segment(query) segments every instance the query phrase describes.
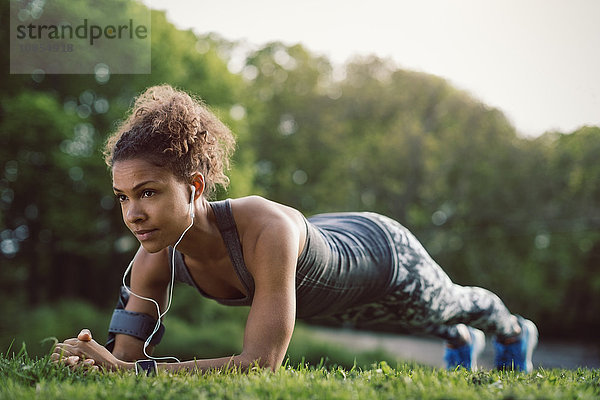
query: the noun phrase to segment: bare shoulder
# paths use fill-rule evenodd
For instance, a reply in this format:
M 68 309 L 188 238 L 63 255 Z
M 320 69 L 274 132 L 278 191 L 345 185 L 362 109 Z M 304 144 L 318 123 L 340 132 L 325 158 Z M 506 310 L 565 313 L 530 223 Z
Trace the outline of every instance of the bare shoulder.
M 133 266 L 132 279 L 136 279 L 137 283 L 146 286 L 162 285 L 169 282 L 170 278 L 168 264 L 169 266 L 169 252 L 167 247 L 155 253 L 149 253 L 141 245 L 135 257 L 135 261 Z
M 242 225 L 250 223 L 255 226 L 270 225 L 280 223 L 290 223 L 295 224 L 304 223 L 302 214 L 297 210 L 293 208 L 264 198 L 259 196 L 250 196 L 231 200 L 233 214 L 237 224 Z
M 158 302 L 161 308 L 164 307 L 165 296 L 167 287 L 170 281 L 170 270 L 168 267 L 168 249 L 164 249 L 156 253 L 149 253 L 141 246 L 136 255 L 131 275 L 131 290 L 138 295 L 154 299 Z M 126 306 L 126 310 L 144 313 L 157 318 L 157 314 L 154 303 L 141 299 L 136 296 L 130 296 Z M 118 339 L 121 343 L 124 339 Z
M 287 248 L 294 251 L 297 257 L 304 245 L 306 234 L 306 224 L 303 216 L 298 210 L 269 200 L 258 196 L 249 196 L 231 201 L 232 209 L 244 250 L 248 256 L 252 256 L 257 249 L 269 252 L 269 248 Z

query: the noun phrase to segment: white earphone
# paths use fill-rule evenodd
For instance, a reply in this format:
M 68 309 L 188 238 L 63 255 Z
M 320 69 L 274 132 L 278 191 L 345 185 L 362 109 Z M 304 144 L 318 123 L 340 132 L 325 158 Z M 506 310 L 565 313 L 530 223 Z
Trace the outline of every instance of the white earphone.
M 190 197 L 189 214 L 191 221 L 188 227 L 183 232 L 173 247 L 171 263 L 171 277 L 169 287 L 169 296 L 167 306 L 163 313 L 160 312 L 160 306 L 156 300 L 136 294 L 126 285 L 126 276 L 131 270 L 136 256 L 132 259 L 123 276 L 122 283 L 127 292 L 138 298 L 152 302 L 156 306 L 158 318 L 154 330 L 146 340 L 143 349 L 144 354 L 148 359 L 159 360 L 175 360 L 177 363 L 181 361 L 175 357 L 152 357 L 147 353 L 147 349 L 153 337 L 159 330 L 162 318 L 169 310 L 171 306 L 174 282 L 175 264 L 175 249 L 189 229 L 193 226 L 195 210 L 194 200 L 196 192 L 196 188 L 192 184 L 192 192 Z
M 192 191 L 190 201 L 190 216 L 193 223 L 195 207 L 194 202 L 194 198 L 196 193 L 196 189 L 195 186 L 192 185 Z

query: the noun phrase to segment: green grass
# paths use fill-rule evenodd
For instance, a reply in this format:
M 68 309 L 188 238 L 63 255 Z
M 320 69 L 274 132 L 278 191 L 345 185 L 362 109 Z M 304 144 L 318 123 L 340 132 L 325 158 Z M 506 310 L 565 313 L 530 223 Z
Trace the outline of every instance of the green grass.
M 399 364 L 394 368 L 383 362 L 364 368 L 352 368 L 313 366 L 302 364 L 295 366 L 284 365 L 274 373 L 258 369 L 247 373 L 216 371 L 201 375 L 185 373 L 170 374 L 162 373 L 155 377 L 138 378 L 129 372 L 107 373 L 74 371 L 52 364 L 47 357 L 32 359 L 23 350 L 18 354 L 0 355 L 0 399 L 22 399 L 41 398 L 46 399 L 182 399 L 186 398 L 203 399 L 211 398 L 224 399 L 371 399 L 375 398 L 392 399 L 564 399 L 598 399 L 600 395 L 600 370 L 585 369 L 573 370 L 537 370 L 530 374 L 494 371 L 469 372 L 464 370 L 447 371 L 411 364 Z

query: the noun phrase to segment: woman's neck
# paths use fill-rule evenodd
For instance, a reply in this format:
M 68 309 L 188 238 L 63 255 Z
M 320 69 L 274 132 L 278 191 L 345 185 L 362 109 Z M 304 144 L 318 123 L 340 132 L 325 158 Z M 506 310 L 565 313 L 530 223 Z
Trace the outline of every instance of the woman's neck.
M 221 234 L 218 228 L 215 215 L 209 203 L 204 197 L 200 197 L 195 203 L 194 224 L 186 233 L 176 249 L 179 252 L 184 254 L 187 259 L 196 260 L 201 260 L 209 263 L 211 259 L 221 259 L 226 252 L 223 242 Z

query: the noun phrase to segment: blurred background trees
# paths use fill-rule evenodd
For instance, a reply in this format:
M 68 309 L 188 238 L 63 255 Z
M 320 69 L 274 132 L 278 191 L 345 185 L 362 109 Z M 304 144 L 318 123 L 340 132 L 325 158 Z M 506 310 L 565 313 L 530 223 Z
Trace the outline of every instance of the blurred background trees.
M 522 138 L 501 111 L 489 107 L 440 78 L 399 68 L 387 60 L 361 56 L 340 67 L 298 45 L 272 43 L 250 50 L 241 43 L 230 42 L 214 34 L 202 35 L 176 29 L 161 12 L 152 11 L 152 75 L 8 75 L 7 47 L 1 64 L 0 109 L 0 300 L 5 313 L 0 322 L 3 346 L 17 330 L 15 314 L 66 298 L 84 300 L 108 311 L 113 306 L 122 272 L 138 245 L 124 226 L 112 193 L 110 174 L 100 157 L 103 141 L 129 109 L 135 96 L 148 86 L 165 82 L 199 96 L 236 132 L 238 143 L 228 192 L 219 191 L 219 198 L 258 194 L 297 208 L 308 215 L 320 212 L 370 210 L 393 217 L 411 229 L 454 280 L 460 284 L 484 286 L 499 294 L 511 309 L 535 320 L 546 337 L 594 337 L 600 326 L 600 127 L 584 127 L 574 132 L 549 132 L 537 138 Z M 0 21 L 8 22 L 8 6 L 4 4 Z M 9 43 L 8 28 L 0 30 L 4 43 Z

